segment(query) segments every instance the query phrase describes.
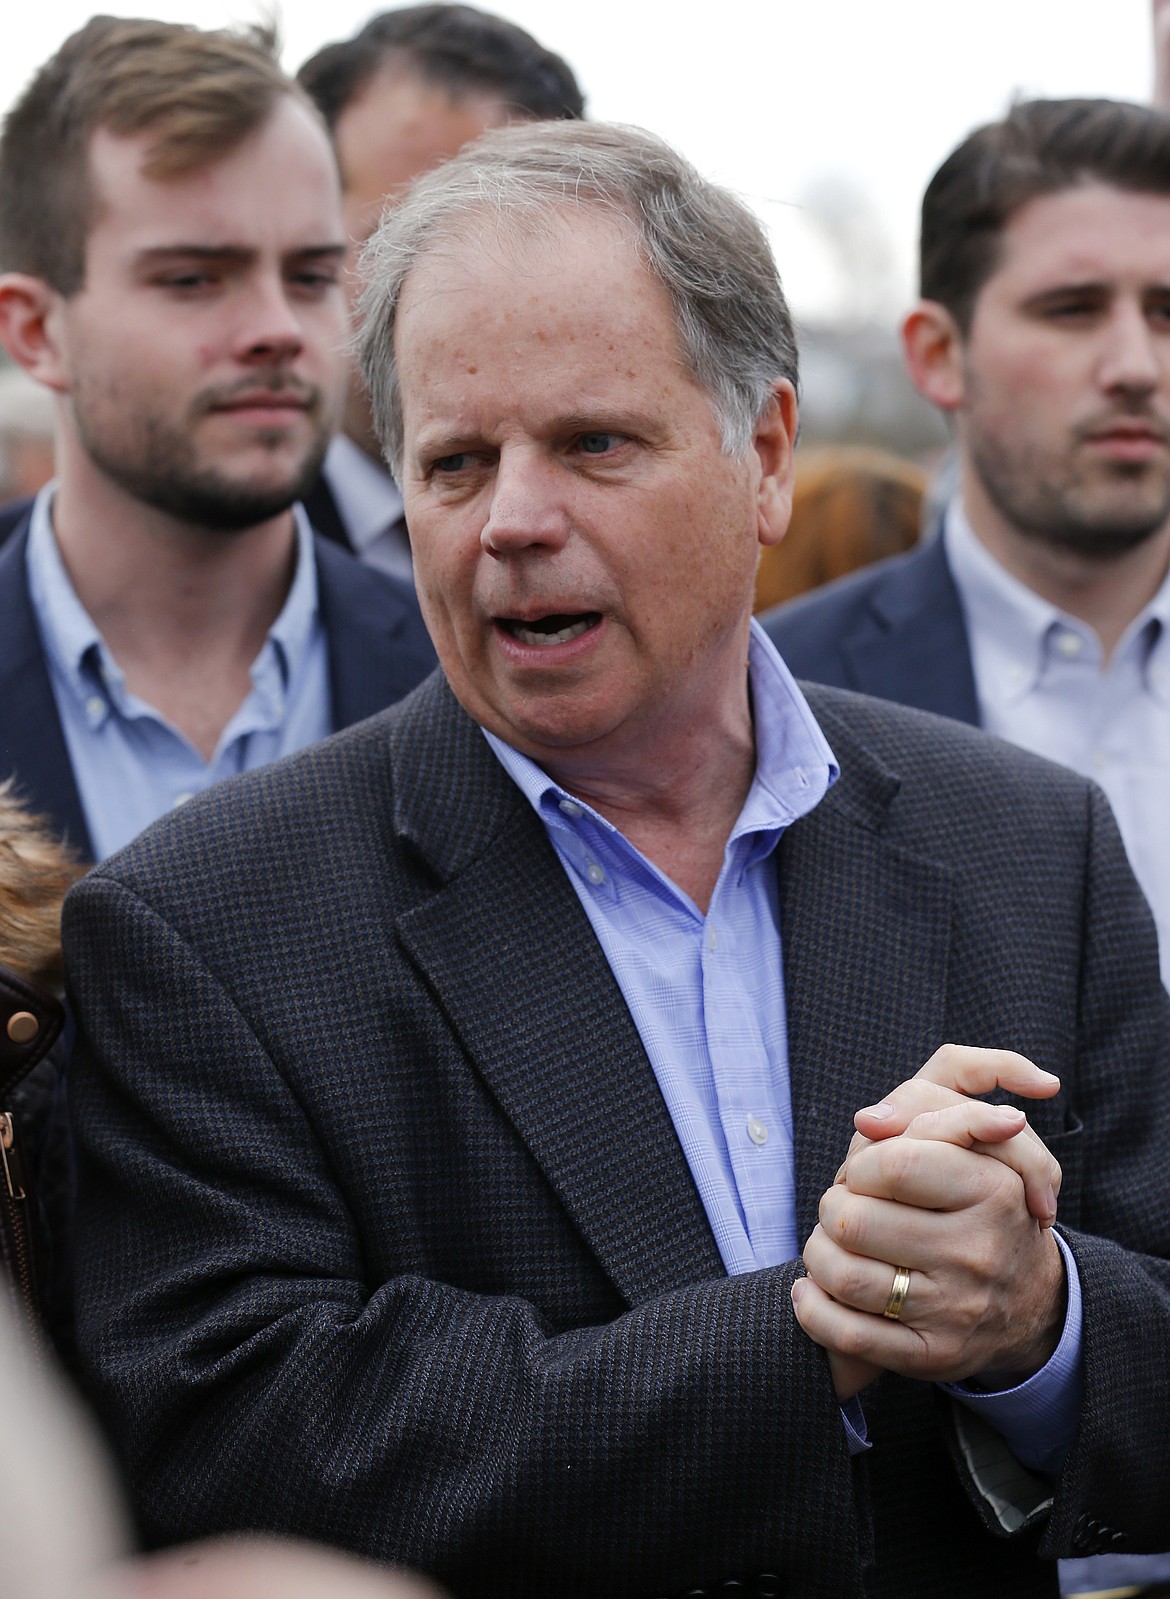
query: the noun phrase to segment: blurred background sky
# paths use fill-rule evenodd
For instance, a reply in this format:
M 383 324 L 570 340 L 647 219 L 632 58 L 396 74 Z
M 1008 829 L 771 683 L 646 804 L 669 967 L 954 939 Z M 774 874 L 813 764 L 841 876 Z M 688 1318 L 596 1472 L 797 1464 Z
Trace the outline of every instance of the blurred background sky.
M 710 0 L 708 5 L 660 0 L 507 0 L 493 5 L 487 6 L 524 26 L 570 61 L 586 93 L 591 117 L 641 123 L 673 141 L 705 174 L 738 190 L 766 221 L 818 381 L 806 361 L 806 395 L 830 414 L 857 405 L 856 381 L 842 368 L 834 378 L 832 338 L 888 340 L 913 291 L 917 207 L 922 189 L 943 156 L 975 125 L 1000 115 L 1013 96 L 1099 95 L 1145 100 L 1152 87 L 1150 0 L 824 0 Z M 7 107 L 37 65 L 96 8 L 82 0 L 8 0 L 4 44 L 0 56 L 0 107 Z M 379 7 L 366 0 L 282 0 L 273 7 L 282 33 L 284 65 L 293 70 L 322 43 L 348 35 Z M 97 9 L 219 26 L 265 15 L 257 0 L 111 0 Z

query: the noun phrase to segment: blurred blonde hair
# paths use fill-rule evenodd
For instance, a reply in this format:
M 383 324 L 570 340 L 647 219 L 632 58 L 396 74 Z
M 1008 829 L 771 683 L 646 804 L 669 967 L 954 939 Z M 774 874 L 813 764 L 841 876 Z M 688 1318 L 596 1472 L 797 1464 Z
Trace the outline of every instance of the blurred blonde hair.
M 0 963 L 24 979 L 56 991 L 62 981 L 60 934 L 61 905 L 66 891 L 85 868 L 54 836 L 42 819 L 31 814 L 16 798 L 12 780 L 0 784 Z

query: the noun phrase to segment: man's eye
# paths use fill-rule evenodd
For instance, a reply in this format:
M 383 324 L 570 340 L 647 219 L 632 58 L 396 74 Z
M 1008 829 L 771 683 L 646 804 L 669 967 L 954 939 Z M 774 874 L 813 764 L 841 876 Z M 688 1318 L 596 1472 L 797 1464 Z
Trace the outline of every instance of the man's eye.
M 460 452 L 438 458 L 431 465 L 431 470 L 434 475 L 450 475 L 459 473 L 467 469 L 473 458 L 468 452 Z
M 160 286 L 180 292 L 196 292 L 210 286 L 216 281 L 211 273 L 202 270 L 170 274 L 159 280 Z
M 579 434 L 576 443 L 582 453 L 594 455 L 602 455 L 614 449 L 620 441 L 620 436 L 614 433 L 598 431 Z
M 1096 315 L 1101 310 L 1100 302 L 1087 298 L 1077 298 L 1050 302 L 1046 309 L 1046 314 L 1053 321 L 1068 321 L 1083 320 Z
M 314 295 L 324 295 L 340 282 L 338 273 L 330 270 L 312 270 L 295 274 L 292 281 L 297 289 Z

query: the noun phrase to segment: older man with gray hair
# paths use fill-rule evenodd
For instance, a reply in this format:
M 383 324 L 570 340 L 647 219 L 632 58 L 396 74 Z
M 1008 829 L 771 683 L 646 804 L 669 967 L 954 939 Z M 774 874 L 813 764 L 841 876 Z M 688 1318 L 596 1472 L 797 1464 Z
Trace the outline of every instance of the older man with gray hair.
M 147 1529 L 159 1541 L 234 1526 L 288 1528 L 432 1572 L 469 1599 L 738 1593 L 820 1599 L 1056 1594 L 1055 1557 L 1092 1545 L 1152 1546 L 1170 1515 L 1170 1440 L 1157 1415 L 1170 1362 L 1170 1218 L 1162 1166 L 1170 1129 L 1170 1018 L 1150 920 L 1101 795 L 1080 779 L 965 729 L 826 689 L 803 695 L 750 616 L 756 558 L 787 526 L 798 403 L 792 326 L 763 232 L 744 206 L 638 130 L 564 124 L 496 131 L 430 176 L 383 223 L 369 250 L 363 357 L 381 433 L 407 503 L 421 604 L 443 668 L 402 705 L 304 755 L 193 802 L 86 879 L 67 904 L 66 935 L 82 1035 L 75 1099 L 84 1151 L 79 1341 Z

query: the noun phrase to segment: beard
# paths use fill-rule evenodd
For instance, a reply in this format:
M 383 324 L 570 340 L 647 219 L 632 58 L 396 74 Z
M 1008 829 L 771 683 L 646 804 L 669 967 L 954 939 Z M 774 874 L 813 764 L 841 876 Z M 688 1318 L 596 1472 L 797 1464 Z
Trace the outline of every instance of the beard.
M 1164 455 L 1159 461 L 1134 462 L 1079 459 L 1077 444 L 1102 424 L 1070 432 L 1066 452 L 1059 456 L 1018 436 L 1005 438 L 1003 429 L 992 430 L 980 424 L 977 404 L 969 415 L 966 445 L 971 465 L 987 497 L 1006 523 L 1024 536 L 1048 547 L 1102 562 L 1117 558 L 1149 541 L 1170 520 L 1170 465 Z
M 332 419 L 321 389 L 281 377 L 264 378 L 259 375 L 230 388 L 205 391 L 189 407 L 190 420 L 181 426 L 155 412 L 132 415 L 122 406 L 110 404 L 110 394 L 89 396 L 83 387 L 74 389 L 74 419 L 80 441 L 93 463 L 131 496 L 177 520 L 206 531 L 234 534 L 278 516 L 306 494 L 318 475 L 332 434 Z M 291 391 L 304 403 L 304 414 L 313 423 L 308 441 L 299 455 L 275 466 L 280 456 L 288 452 L 287 428 L 280 426 L 254 432 L 254 443 L 272 455 L 274 470 L 249 477 L 235 476 L 215 463 L 201 460 L 193 442 L 199 420 L 230 403 L 236 393 L 260 388 L 268 392 Z

